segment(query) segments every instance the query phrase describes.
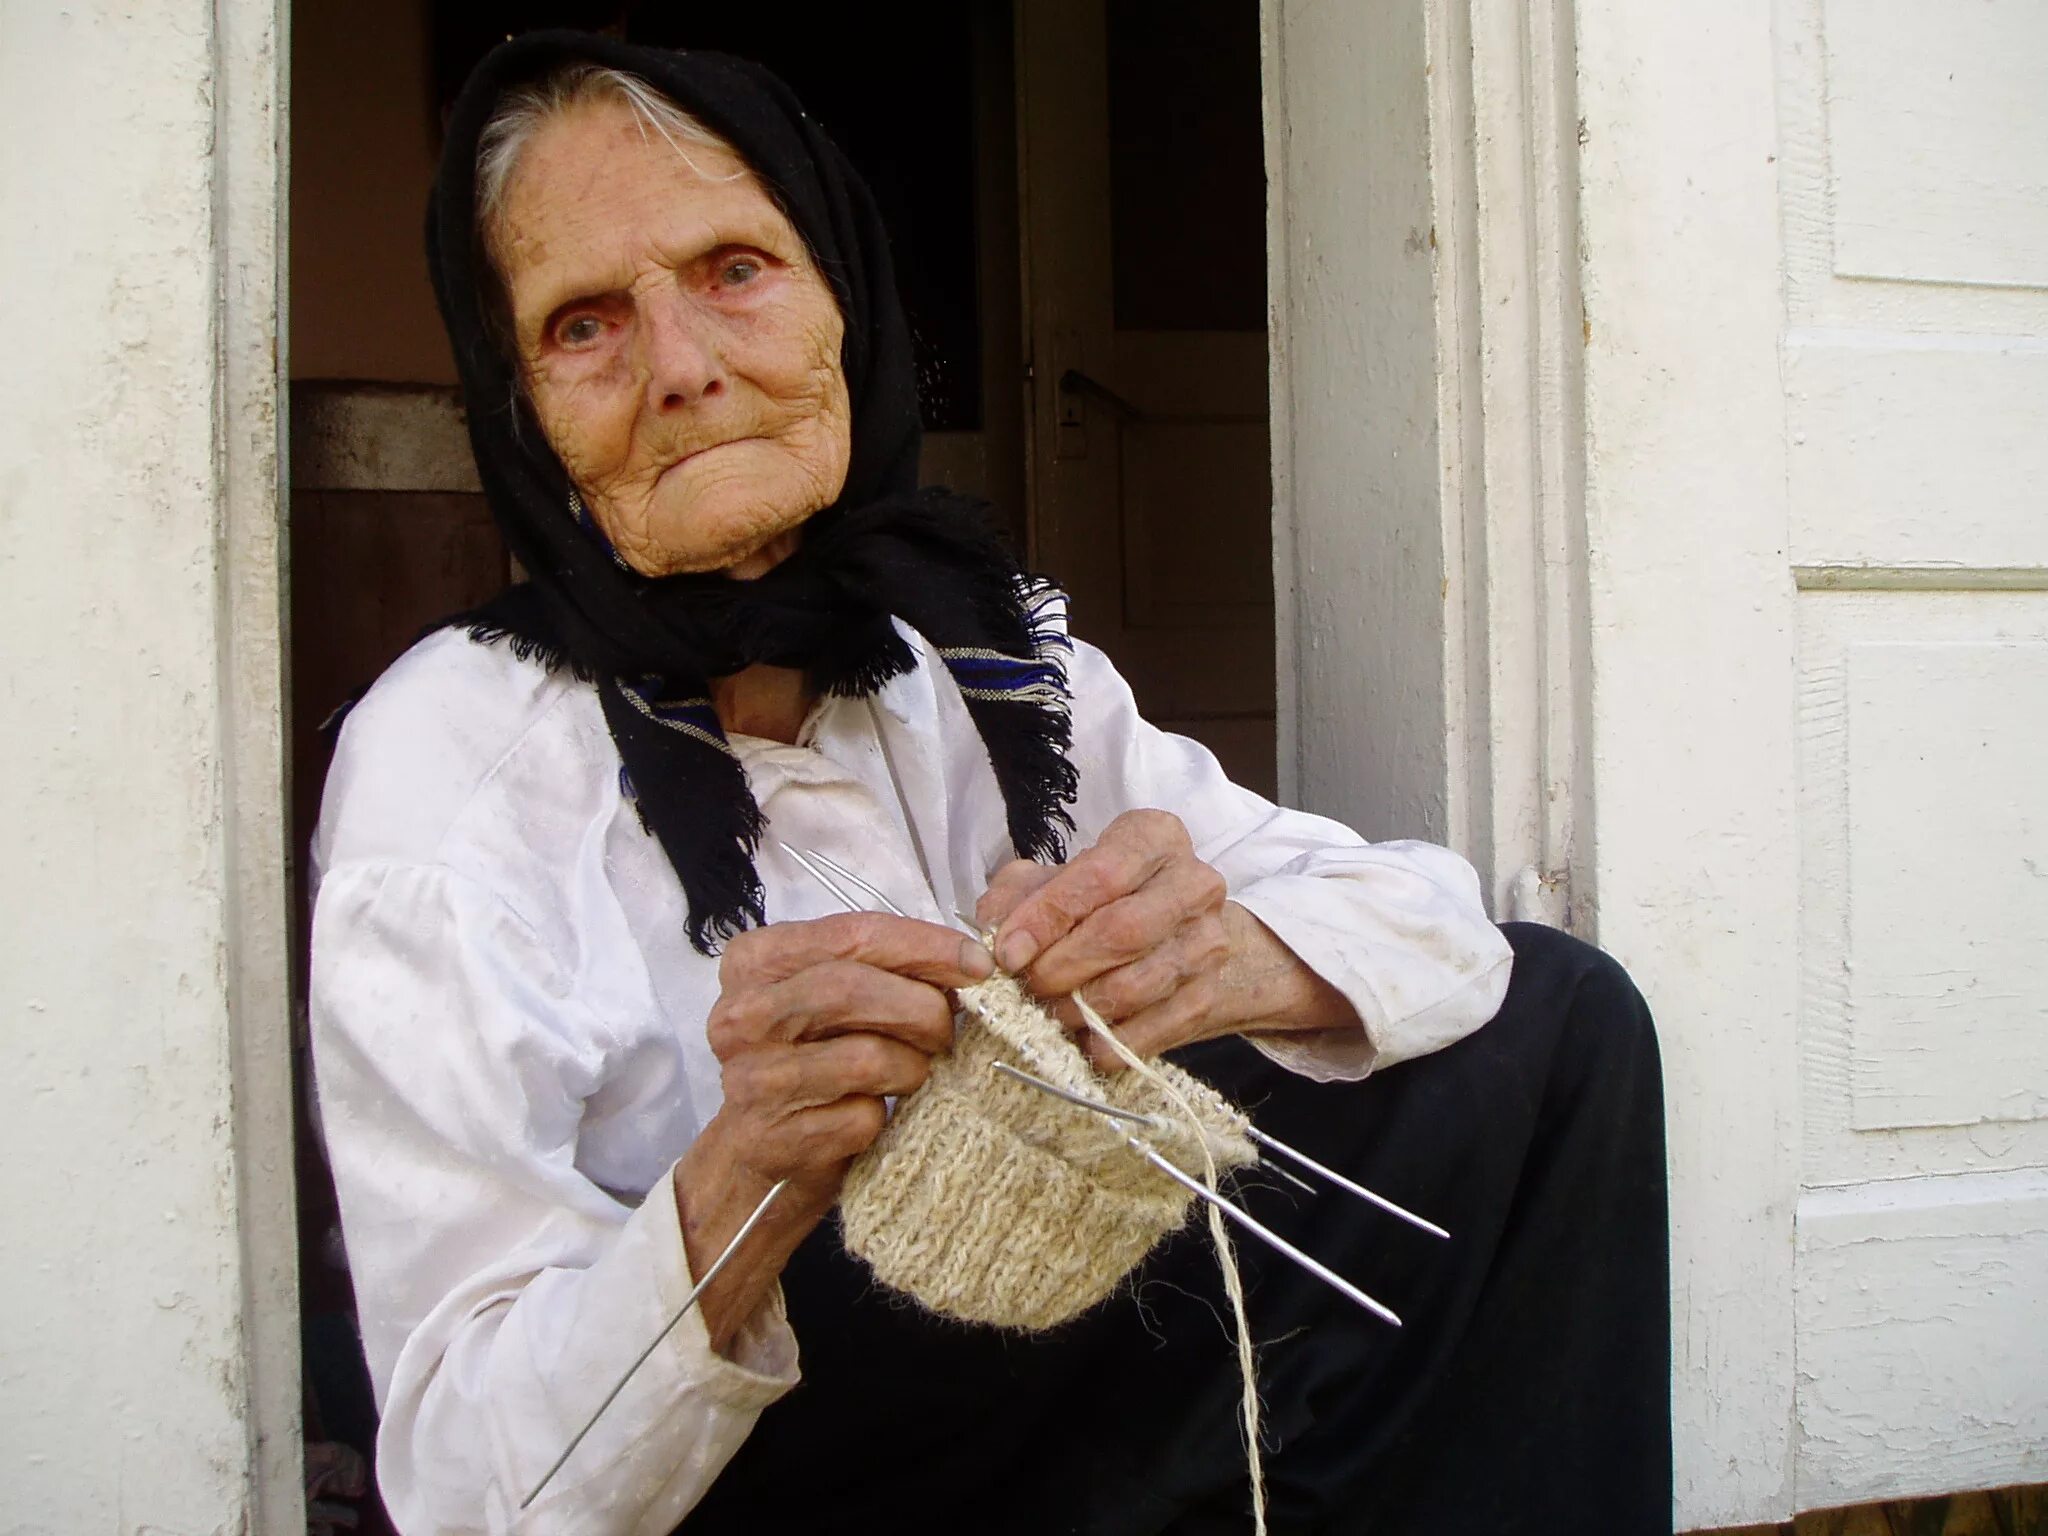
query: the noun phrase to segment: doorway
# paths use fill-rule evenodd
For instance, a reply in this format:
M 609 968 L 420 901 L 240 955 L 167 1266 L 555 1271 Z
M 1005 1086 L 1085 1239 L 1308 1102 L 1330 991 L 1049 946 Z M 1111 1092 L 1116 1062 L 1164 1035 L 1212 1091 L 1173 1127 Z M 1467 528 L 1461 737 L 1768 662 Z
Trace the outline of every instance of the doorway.
M 1266 238 L 1258 8 L 1234 0 L 1018 0 L 1016 36 L 1023 291 L 1033 423 L 1028 482 L 1032 556 L 1073 594 L 1076 631 L 1110 653 L 1151 721 L 1207 744 L 1234 779 L 1271 797 L 1276 781 L 1272 502 L 1267 397 Z
M 477 604 L 512 576 L 477 485 L 418 235 L 445 108 L 478 56 L 506 33 L 554 24 L 615 30 L 636 41 L 720 49 L 758 58 L 787 79 L 878 191 L 918 345 L 927 479 L 987 498 L 1027 562 L 1070 588 L 1075 631 L 1111 654 L 1153 721 L 1205 742 L 1237 780 L 1270 796 L 1276 783 L 1271 508 L 1266 388 L 1266 249 L 1258 8 L 1233 0 L 905 0 L 880 30 L 861 8 L 819 5 L 719 12 L 617 0 L 540 0 L 494 8 L 488 27 L 453 0 L 302 0 L 293 11 L 291 216 L 293 851 L 302 855 L 316 818 L 327 748 L 318 727 L 438 617 Z M 367 1384 L 347 1361 L 352 1302 L 318 1146 L 307 1133 L 300 1143 L 301 1262 L 311 1437 L 370 1453 Z

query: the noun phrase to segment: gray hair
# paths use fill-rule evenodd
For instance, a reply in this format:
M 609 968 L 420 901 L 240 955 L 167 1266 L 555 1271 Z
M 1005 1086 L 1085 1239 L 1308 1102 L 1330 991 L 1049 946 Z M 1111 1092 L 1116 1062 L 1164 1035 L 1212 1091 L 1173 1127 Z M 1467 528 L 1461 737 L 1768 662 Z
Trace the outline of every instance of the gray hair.
M 688 146 L 718 150 L 742 158 L 729 142 L 637 74 L 577 60 L 532 83 L 506 93 L 486 123 L 478 140 L 475 191 L 477 226 L 486 249 L 491 249 L 506 193 L 521 156 L 540 127 L 576 108 L 602 102 L 621 102 L 633 111 L 644 138 L 651 132 L 661 137 L 701 176 L 702 168 L 690 157 Z M 735 179 L 747 173 L 740 169 L 721 179 Z

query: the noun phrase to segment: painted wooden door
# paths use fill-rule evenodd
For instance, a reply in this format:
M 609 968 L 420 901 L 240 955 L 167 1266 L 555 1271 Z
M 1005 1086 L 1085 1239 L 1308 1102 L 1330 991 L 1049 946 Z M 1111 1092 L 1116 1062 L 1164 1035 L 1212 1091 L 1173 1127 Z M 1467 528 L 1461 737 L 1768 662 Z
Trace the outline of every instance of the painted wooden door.
M 1576 6 L 1585 300 L 1593 872 L 1600 938 L 1634 966 L 1664 1024 L 1672 1106 L 1682 1516 L 1703 1525 L 1889 1496 L 2048 1479 L 2048 8 L 2028 0 L 1744 0 L 1702 9 L 1584 0 Z
M 1019 145 L 1033 428 L 1030 452 L 1033 557 L 1073 593 L 1076 631 L 1106 649 L 1131 681 L 1141 707 L 1156 723 L 1204 741 L 1238 780 L 1271 793 L 1275 780 L 1271 504 L 1266 393 L 1264 192 L 1257 10 L 1237 0 L 1165 5 L 1156 0 L 1022 0 L 1018 7 Z
M 1781 81 L 1788 314 L 1784 359 L 1791 562 L 1798 616 L 1802 1151 L 1796 1279 L 1801 1502 L 2048 1479 L 2048 6 L 2019 0 L 1933 5 L 1906 0 L 1807 0 L 1782 8 Z

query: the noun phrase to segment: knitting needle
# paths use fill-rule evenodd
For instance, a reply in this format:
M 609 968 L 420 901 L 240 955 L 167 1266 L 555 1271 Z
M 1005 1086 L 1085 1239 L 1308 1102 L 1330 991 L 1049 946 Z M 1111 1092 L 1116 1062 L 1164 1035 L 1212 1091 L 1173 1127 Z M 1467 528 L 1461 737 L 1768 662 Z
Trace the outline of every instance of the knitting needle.
M 1089 1109 L 1108 1117 L 1139 1124 L 1155 1131 L 1165 1129 L 1156 1118 L 1110 1105 L 1061 1087 L 1004 1062 L 991 1062 L 993 1069 L 1080 1107 Z M 1277 1164 L 1262 1159 L 1259 1166 L 1264 1170 L 1276 1174 L 1312 1196 L 1319 1193 L 1314 1187 Z
M 883 892 L 849 869 L 818 850 L 807 850 L 809 857 L 833 874 L 867 895 L 888 912 L 899 917 L 907 917 L 907 913 Z M 785 843 L 783 847 L 801 860 L 804 855 L 799 855 Z
M 1133 1136 L 1125 1136 L 1127 1145 L 1159 1170 L 1282 1253 L 1372 1313 L 1399 1327 L 1400 1319 L 1392 1311 L 1290 1243 L 1166 1159 L 1155 1148 Z M 1077 1106 L 1120 1119 L 1132 1118 L 1128 1112 L 1093 1103 L 1003 1063 L 990 1063 L 995 1069 Z
M 1441 1238 L 1448 1239 L 1450 1235 L 1446 1230 L 1327 1167 L 1248 1123 L 1246 1129 L 1252 1140 L 1309 1169 L 1343 1189 L 1420 1229 Z
M 1102 1103 L 1042 1079 L 1005 1062 L 990 1062 L 993 1069 L 1074 1105 L 1117 1120 L 1139 1124 L 1156 1132 L 1165 1129 L 1156 1118 Z
M 842 888 L 809 856 L 786 842 L 778 840 L 778 845 L 808 873 L 839 901 L 844 909 L 850 912 L 867 910 Z
M 1179 1168 L 1161 1154 L 1135 1137 L 1126 1137 L 1127 1144 L 1150 1163 L 1197 1197 L 1209 1203 L 1227 1218 L 1239 1225 L 1365 1309 L 1397 1328 L 1402 1320 L 1391 1310 L 1292 1244 Z
M 634 1375 L 695 1305 L 702 1294 L 732 1257 L 786 1187 L 788 1180 L 775 1182 L 661 1330 L 624 1372 L 594 1412 L 578 1431 L 519 1507 L 522 1512 L 532 1505 L 577 1449 Z
M 1278 1164 L 1270 1160 L 1261 1159 L 1259 1166 L 1261 1170 L 1275 1174 L 1313 1197 L 1319 1194 L 1315 1187 Z

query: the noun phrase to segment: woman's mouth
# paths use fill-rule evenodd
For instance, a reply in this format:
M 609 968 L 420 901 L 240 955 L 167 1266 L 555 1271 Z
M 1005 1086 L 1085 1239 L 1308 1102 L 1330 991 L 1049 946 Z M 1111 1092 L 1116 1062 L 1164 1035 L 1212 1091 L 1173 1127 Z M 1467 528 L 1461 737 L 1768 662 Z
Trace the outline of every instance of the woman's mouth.
M 744 437 L 736 437 L 704 445 L 688 452 L 672 461 L 662 472 L 663 477 L 689 463 L 717 450 L 749 440 Z

